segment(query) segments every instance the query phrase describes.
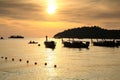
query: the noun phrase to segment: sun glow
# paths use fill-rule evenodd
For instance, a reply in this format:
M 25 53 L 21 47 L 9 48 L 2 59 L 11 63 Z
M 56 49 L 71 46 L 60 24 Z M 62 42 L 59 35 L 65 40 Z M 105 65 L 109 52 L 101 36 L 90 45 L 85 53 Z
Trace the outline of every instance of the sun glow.
M 55 0 L 48 0 L 48 7 L 47 12 L 50 14 L 54 14 L 55 12 L 57 7 L 56 4 Z

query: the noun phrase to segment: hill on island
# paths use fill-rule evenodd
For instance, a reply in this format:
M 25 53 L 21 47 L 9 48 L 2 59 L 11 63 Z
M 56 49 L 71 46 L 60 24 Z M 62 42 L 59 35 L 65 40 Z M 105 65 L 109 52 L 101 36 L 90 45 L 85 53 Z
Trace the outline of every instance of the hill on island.
M 69 29 L 62 32 L 60 32 L 54 35 L 54 38 L 90 38 L 97 39 L 95 38 L 108 39 L 120 39 L 120 30 L 110 30 L 104 29 L 98 26 L 93 26 L 89 27 L 81 27 Z

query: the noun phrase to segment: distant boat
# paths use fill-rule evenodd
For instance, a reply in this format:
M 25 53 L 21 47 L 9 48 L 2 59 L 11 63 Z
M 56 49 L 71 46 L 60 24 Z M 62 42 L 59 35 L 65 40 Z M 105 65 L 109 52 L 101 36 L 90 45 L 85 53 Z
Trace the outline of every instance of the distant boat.
M 73 41 L 75 40 L 69 41 L 71 40 L 67 41 L 63 41 L 62 39 L 62 43 L 64 44 L 64 47 L 73 48 L 88 48 L 90 43 L 91 42 L 86 41 L 88 42 L 78 41 Z
M 39 42 L 31 41 L 27 44 L 39 44 L 37 43 Z
M 23 36 L 17 35 L 13 35 L 9 37 L 7 38 L 25 38 Z
M 103 40 L 101 41 L 93 42 L 94 47 L 95 46 L 99 46 L 110 47 L 118 47 L 119 46 L 117 42 L 115 40 L 111 41 Z
M 46 41 L 44 43 L 46 48 L 50 48 L 54 49 L 56 45 L 57 44 L 53 41 L 48 41 L 48 37 L 46 35 Z

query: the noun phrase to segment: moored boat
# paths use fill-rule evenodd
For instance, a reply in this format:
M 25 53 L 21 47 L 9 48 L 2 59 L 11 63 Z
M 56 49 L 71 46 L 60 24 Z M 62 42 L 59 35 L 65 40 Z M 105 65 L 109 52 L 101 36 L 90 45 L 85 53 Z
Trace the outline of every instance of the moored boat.
M 100 41 L 93 42 L 94 47 L 95 46 L 99 46 L 110 47 L 118 47 L 119 45 L 118 44 L 115 40 L 111 41 L 104 40 Z
M 91 42 L 86 41 L 82 42 L 84 41 L 73 41 L 75 40 L 71 41 L 63 41 L 62 39 L 62 42 L 64 46 L 64 47 L 73 48 L 88 48 L 90 43 Z
M 116 42 L 118 45 L 119 47 L 120 45 L 120 41 L 117 40 Z
M 27 44 L 39 44 L 37 43 L 39 42 L 31 41 Z
M 44 43 L 46 48 L 50 48 L 54 49 L 56 45 L 57 44 L 53 41 L 48 41 L 48 37 L 46 35 L 46 41 Z

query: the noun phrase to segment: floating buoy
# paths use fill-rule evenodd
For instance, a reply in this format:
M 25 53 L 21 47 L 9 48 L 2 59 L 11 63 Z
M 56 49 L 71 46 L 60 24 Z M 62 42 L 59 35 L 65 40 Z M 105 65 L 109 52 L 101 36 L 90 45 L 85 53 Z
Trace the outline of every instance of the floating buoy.
M 0 58 L 5 58 L 3 56 Z
M 33 63 L 36 65 L 37 65 L 37 62 Z
M 7 57 L 4 58 L 7 60 Z
M 27 61 L 27 65 L 29 63 L 28 59 Z
M 19 59 L 20 63 L 22 60 L 23 59 Z
M 58 67 L 56 66 L 58 65 L 54 65 L 54 68 Z
M 14 61 L 14 58 L 12 58 L 12 61 Z
M 37 45 L 40 46 L 40 44 Z
M 45 63 L 45 67 L 47 64 L 48 63 Z

